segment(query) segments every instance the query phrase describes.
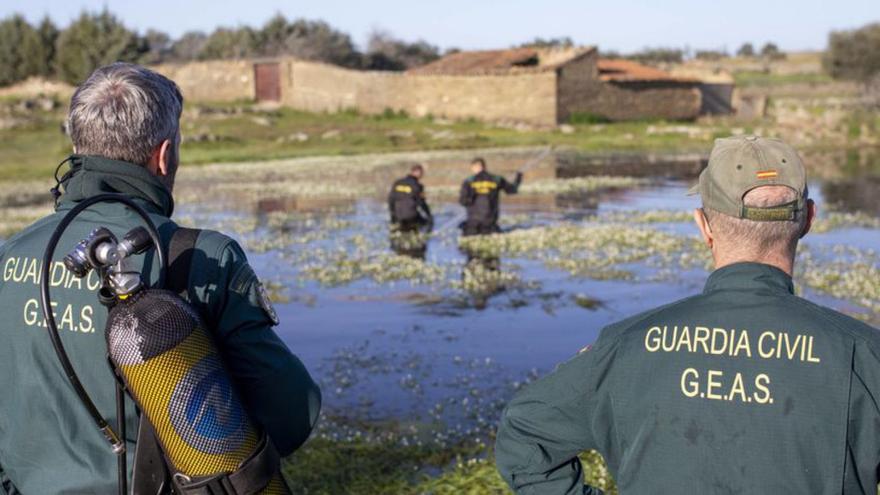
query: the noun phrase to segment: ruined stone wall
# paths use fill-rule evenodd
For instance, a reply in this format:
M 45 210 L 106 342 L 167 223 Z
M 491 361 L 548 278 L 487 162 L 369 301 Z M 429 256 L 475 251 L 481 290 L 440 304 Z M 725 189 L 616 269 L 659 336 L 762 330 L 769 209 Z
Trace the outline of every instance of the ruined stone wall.
M 628 120 L 646 118 L 691 119 L 699 115 L 701 96 L 695 85 L 676 83 L 635 83 L 617 84 L 601 82 L 597 76 L 597 55 L 593 51 L 555 71 L 501 75 L 469 76 L 413 75 L 391 72 L 351 70 L 320 63 L 288 59 L 280 59 L 281 97 L 283 105 L 311 112 L 331 112 L 352 109 L 368 114 L 380 113 L 388 109 L 406 112 L 414 116 L 431 116 L 458 119 L 474 118 L 486 121 L 524 122 L 535 125 L 552 126 L 565 121 L 574 113 L 590 114 L 616 120 Z M 224 60 L 162 65 L 153 68 L 177 82 L 187 100 L 212 102 L 251 101 L 255 99 L 254 60 Z
M 538 72 L 529 74 L 476 76 L 409 76 L 410 102 L 409 111 L 416 115 L 432 115 L 453 118 L 474 118 L 487 121 L 514 121 L 549 126 L 557 125 L 556 73 L 552 72 Z
M 242 100 L 253 100 L 255 96 L 254 74 L 253 61 L 247 60 L 218 60 L 216 61 L 193 62 L 182 64 L 162 64 L 151 68 L 175 81 L 180 87 L 185 100 L 191 101 L 214 102 L 226 102 Z
M 330 112 L 354 108 L 365 113 L 380 113 L 388 109 L 406 112 L 414 116 L 433 116 L 459 119 L 470 118 L 491 121 L 509 121 L 526 122 L 539 125 L 555 125 L 557 121 L 556 110 L 556 75 L 552 72 L 512 75 L 482 76 L 427 76 L 375 71 L 355 71 L 318 63 L 287 60 L 282 65 L 282 101 L 287 105 L 301 110 Z
M 584 109 L 582 102 L 596 98 L 598 93 L 601 89 L 601 83 L 598 78 L 598 53 L 593 51 L 559 69 L 558 74 L 557 89 L 558 93 L 557 110 L 559 122 L 566 122 L 573 112 L 593 113 Z
M 667 82 L 615 83 L 598 82 L 590 86 L 590 90 L 581 92 L 578 98 L 572 98 L 567 110 L 569 115 L 575 112 L 599 116 L 615 121 L 655 118 L 674 120 L 693 120 L 699 115 L 702 101 L 700 92 L 696 84 Z
M 363 113 L 380 113 L 386 109 L 401 110 L 408 110 L 409 95 L 404 75 L 400 73 L 371 71 L 356 71 L 319 63 L 294 60 L 285 60 L 282 64 L 282 102 L 286 105 L 302 110 L 317 112 L 332 112 L 354 108 Z

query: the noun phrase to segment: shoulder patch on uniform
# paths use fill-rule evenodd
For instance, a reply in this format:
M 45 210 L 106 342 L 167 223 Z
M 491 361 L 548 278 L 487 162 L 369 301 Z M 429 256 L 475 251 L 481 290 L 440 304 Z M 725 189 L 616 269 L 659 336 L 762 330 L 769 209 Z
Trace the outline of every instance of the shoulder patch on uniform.
M 247 291 L 249 286 L 252 282 L 259 283 L 255 273 L 249 264 L 243 264 L 234 274 L 230 283 L 230 289 L 234 292 L 244 295 Z
M 592 344 L 589 344 L 587 345 L 578 351 L 578 354 L 582 354 L 591 350 L 593 346 Z
M 276 311 L 271 302 L 268 292 L 263 284 L 257 279 L 256 286 L 257 294 L 260 306 L 275 326 L 279 325 L 280 321 Z

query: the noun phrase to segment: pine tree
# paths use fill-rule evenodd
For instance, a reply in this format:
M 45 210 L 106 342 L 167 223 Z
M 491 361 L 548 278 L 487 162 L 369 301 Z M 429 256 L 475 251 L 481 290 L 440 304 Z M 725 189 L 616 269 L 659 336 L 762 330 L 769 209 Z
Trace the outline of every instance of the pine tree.
M 40 61 L 39 75 L 47 78 L 54 75 L 54 62 L 56 51 L 56 47 L 57 39 L 59 35 L 59 31 L 50 18 L 46 15 L 37 28 L 37 32 L 40 38 L 42 54 Z
M 40 62 L 42 58 L 42 49 L 40 37 L 35 29 L 20 15 L 14 15 L 0 22 L 0 86 L 8 85 L 40 73 Z
M 117 61 L 136 62 L 148 49 L 146 42 L 135 33 L 129 30 L 109 11 L 105 10 L 98 14 L 84 13 L 59 35 L 56 46 L 55 67 L 60 78 L 72 84 L 78 84 L 85 80 L 92 71 L 101 66 Z

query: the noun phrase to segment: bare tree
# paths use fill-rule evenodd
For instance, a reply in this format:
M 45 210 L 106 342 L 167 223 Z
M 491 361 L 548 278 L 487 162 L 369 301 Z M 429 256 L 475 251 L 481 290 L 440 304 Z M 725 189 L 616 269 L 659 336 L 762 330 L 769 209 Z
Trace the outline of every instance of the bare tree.
M 439 48 L 422 40 L 410 43 L 396 38 L 388 31 L 380 30 L 373 30 L 368 41 L 365 67 L 375 70 L 404 70 L 430 63 L 440 57 Z

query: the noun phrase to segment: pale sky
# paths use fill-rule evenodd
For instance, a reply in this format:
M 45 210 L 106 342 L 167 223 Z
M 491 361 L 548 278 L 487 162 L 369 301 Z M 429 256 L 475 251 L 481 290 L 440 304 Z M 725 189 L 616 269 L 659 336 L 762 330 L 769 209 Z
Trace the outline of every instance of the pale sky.
M 373 28 L 385 29 L 406 40 L 424 39 L 443 48 L 481 49 L 505 47 L 535 38 L 569 36 L 578 44 L 596 45 L 605 50 L 635 51 L 645 47 L 688 47 L 696 49 L 725 49 L 732 51 L 748 40 L 758 46 L 771 40 L 785 50 L 823 49 L 830 30 L 849 29 L 880 20 L 880 0 L 608 0 L 602 1 L 588 0 L 435 0 L 430 2 L 410 0 L 316 0 L 312 1 L 248 0 L 244 2 L 217 0 L 3 0 L 0 4 L 0 18 L 18 11 L 34 23 L 48 13 L 62 27 L 84 10 L 98 11 L 106 6 L 129 26 L 142 32 L 149 28 L 158 28 L 176 37 L 188 30 L 212 31 L 216 26 L 261 25 L 277 11 L 291 18 L 322 19 L 349 34 L 362 47 Z

